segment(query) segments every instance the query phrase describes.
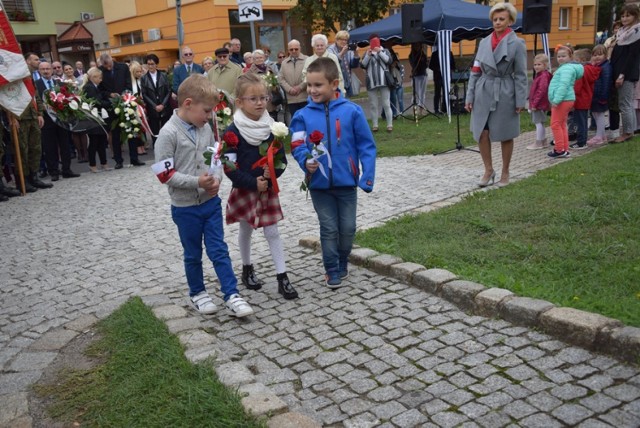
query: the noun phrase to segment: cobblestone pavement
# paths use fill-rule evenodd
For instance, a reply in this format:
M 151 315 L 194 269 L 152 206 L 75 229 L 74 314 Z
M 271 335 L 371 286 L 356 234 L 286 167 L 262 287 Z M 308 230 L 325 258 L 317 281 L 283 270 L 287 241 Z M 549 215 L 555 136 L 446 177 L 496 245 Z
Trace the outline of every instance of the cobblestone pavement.
M 254 234 L 254 264 L 266 283 L 262 291 L 244 293 L 257 312 L 247 320 L 235 320 L 222 311 L 205 318 L 191 311 L 193 323 L 214 334 L 224 361 L 237 361 L 248 367 L 260 382 L 274 390 L 293 409 L 326 426 L 554 427 L 559 426 L 606 427 L 640 427 L 640 369 L 567 344 L 544 334 L 503 321 L 465 314 L 446 301 L 392 279 L 355 266 L 341 290 L 332 292 L 324 286 L 320 255 L 297 245 L 300 237 L 318 234 L 317 220 L 310 203 L 298 189 L 303 173 L 293 164 L 282 178 L 282 203 L 286 219 L 279 226 L 287 250 L 289 275 L 302 298 L 285 302 L 277 293 L 276 281 L 266 242 L 261 233 Z M 50 332 L 87 314 L 102 319 L 132 295 L 166 295 L 176 304 L 187 307 L 186 286 L 176 228 L 170 218 L 167 192 L 147 167 L 91 174 L 75 166 L 83 177 L 58 181 L 52 190 L 44 190 L 0 204 L 3 252 L 0 261 L 0 425 L 12 419 L 6 405 L 20 399 L 57 354 L 55 347 L 37 346 Z M 454 202 L 475 189 L 483 168 L 478 153 L 462 151 L 445 155 L 379 159 L 375 192 L 359 195 L 358 226 L 373 227 L 404 213 L 431 210 Z M 519 180 L 555 163 L 541 153 L 524 150 L 530 135 L 518 140 L 512 163 L 512 180 Z M 225 229 L 235 267 L 240 271 L 240 258 L 236 243 L 237 225 Z M 495 145 L 495 166 L 500 169 L 499 148 Z M 411 186 L 399 171 L 411 171 Z M 227 180 L 222 197 L 229 193 Z

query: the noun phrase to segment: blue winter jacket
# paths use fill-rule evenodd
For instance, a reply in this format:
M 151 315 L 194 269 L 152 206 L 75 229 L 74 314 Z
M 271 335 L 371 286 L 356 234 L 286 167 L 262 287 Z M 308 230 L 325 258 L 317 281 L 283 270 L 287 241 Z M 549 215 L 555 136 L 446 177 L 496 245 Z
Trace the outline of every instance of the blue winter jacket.
M 309 189 L 328 189 L 338 187 L 353 187 L 358 186 L 366 192 L 371 192 L 374 184 L 376 155 L 376 145 L 362 108 L 358 105 L 341 96 L 325 104 L 314 103 L 309 96 L 307 106 L 295 113 L 290 126 L 292 134 L 292 155 L 303 170 L 307 173 L 306 164 L 314 144 L 308 138 L 315 130 L 325 135 L 322 141 L 327 148 L 331 158 L 332 168 L 328 166 L 328 157 L 324 155 L 319 157 L 318 161 L 323 165 L 327 178 L 321 173 L 320 168 L 310 177 Z

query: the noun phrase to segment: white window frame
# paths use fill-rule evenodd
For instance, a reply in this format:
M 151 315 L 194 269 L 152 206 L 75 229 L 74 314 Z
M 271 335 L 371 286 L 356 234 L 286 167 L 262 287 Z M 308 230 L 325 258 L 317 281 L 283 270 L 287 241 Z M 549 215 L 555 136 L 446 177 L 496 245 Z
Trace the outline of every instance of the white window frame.
M 560 8 L 559 11 L 559 21 L 558 28 L 561 30 L 569 30 L 570 28 L 571 10 L 571 8 Z

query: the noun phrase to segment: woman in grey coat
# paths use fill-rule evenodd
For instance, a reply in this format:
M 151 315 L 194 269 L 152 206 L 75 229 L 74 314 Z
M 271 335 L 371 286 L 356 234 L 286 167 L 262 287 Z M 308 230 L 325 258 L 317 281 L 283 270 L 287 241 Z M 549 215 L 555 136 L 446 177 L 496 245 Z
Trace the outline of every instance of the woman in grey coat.
M 520 134 L 519 113 L 524 109 L 527 95 L 527 80 L 526 47 L 524 41 L 518 38 L 509 27 L 515 22 L 517 15 L 515 7 L 509 3 L 498 3 L 491 8 L 490 17 L 493 24 L 494 32 L 480 42 L 471 72 L 466 99 L 465 109 L 471 113 L 471 129 L 474 138 L 478 143 L 485 170 L 482 178 L 478 185 L 482 188 L 494 183 L 495 173 L 492 163 L 491 141 L 501 141 L 502 153 L 502 174 L 497 186 L 502 187 L 509 183 L 509 168 L 513 150 L 514 138 Z

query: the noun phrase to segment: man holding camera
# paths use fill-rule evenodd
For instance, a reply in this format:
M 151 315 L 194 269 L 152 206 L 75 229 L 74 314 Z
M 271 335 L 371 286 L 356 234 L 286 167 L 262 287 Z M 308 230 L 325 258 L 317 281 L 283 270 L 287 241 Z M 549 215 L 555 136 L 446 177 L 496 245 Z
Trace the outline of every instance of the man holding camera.
M 359 58 L 356 50 L 357 46 L 354 44 L 351 45 L 348 43 L 350 36 L 347 31 L 341 30 L 336 34 L 335 43 L 329 46 L 328 50 L 338 57 L 344 81 L 345 91 L 345 96 L 349 98 L 356 94 L 353 90 L 351 69 L 359 67 Z

